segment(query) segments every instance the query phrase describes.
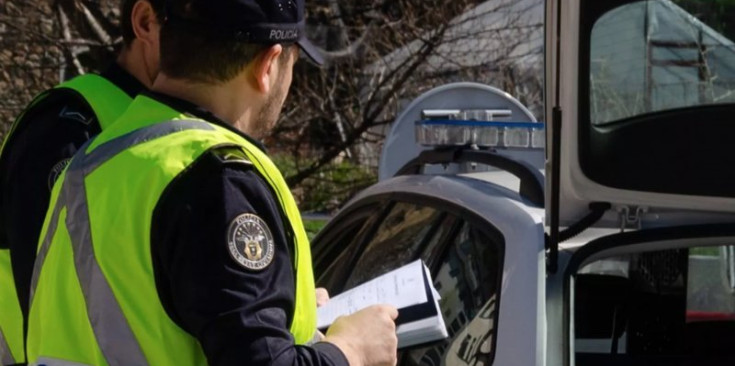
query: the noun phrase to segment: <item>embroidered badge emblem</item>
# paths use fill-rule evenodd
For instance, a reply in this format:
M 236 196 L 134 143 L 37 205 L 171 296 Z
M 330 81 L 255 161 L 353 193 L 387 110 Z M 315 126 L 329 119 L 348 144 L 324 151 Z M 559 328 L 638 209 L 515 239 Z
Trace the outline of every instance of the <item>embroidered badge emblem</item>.
M 274 255 L 274 244 L 272 234 L 265 221 L 258 216 L 253 214 L 245 213 L 236 217 L 229 226 L 228 233 L 228 245 L 229 251 L 233 259 L 244 267 L 252 270 L 259 271 L 264 269 L 272 262 Z

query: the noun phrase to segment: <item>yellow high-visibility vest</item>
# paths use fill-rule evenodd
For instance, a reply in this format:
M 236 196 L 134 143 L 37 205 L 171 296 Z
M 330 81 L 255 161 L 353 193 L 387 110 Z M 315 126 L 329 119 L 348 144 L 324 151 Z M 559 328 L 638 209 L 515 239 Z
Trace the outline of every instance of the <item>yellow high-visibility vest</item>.
M 48 96 L 54 90 L 66 90 L 77 94 L 89 104 L 103 130 L 120 116 L 132 100 L 130 96 L 111 82 L 103 77 L 93 74 L 85 74 L 60 84 L 53 89 L 39 94 L 15 121 L 5 139 L 0 151 L 4 151 L 6 144 L 10 139 L 17 127 L 25 122 L 23 118 L 26 112 Z M 0 365 L 9 365 L 25 362 L 25 357 L 23 333 L 23 317 L 16 290 L 10 259 L 9 249 L 0 249 Z M 31 246 L 37 243 L 26 243 Z M 4 156 L 0 153 L 0 159 Z
M 121 118 L 75 155 L 68 167 L 53 189 L 51 203 L 42 232 L 31 302 L 28 342 L 28 361 L 50 365 L 197 365 L 206 364 L 204 353 L 197 340 L 179 327 L 167 315 L 159 298 L 153 272 L 150 237 L 154 209 L 166 187 L 201 155 L 212 149 L 227 146 L 240 150 L 271 187 L 288 222 L 284 224 L 294 241 L 296 278 L 295 310 L 290 330 L 297 345 L 311 341 L 316 329 L 316 302 L 309 244 L 295 201 L 278 169 L 262 151 L 241 136 L 225 128 L 183 114 L 145 96 L 138 96 Z

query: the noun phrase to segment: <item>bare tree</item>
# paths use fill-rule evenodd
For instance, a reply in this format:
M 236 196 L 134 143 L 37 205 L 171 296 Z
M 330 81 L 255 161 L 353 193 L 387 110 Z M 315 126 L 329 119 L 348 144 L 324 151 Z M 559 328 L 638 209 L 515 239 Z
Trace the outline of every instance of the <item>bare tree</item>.
M 303 63 L 297 68 L 292 93 L 280 123 L 271 136 L 271 141 L 291 164 L 287 177 L 289 183 L 302 189 L 302 201 L 307 209 L 331 209 L 345 198 L 374 181 L 378 155 L 387 127 L 396 117 L 405 103 L 428 89 L 452 81 L 474 81 L 487 83 L 514 94 L 536 111 L 540 111 L 542 104 L 542 28 L 543 6 L 540 0 L 493 0 L 489 1 L 463 0 L 415 0 L 359 2 L 326 0 L 315 3 L 310 11 L 318 19 L 313 34 L 327 50 L 328 65 L 319 69 Z M 333 201 L 308 202 L 316 191 L 330 190 L 329 178 L 339 181 L 334 184 Z M 344 170 L 335 174 L 335 169 Z
M 115 46 L 122 44 L 118 28 L 118 1 L 108 0 L 0 0 L 0 131 L 4 137 L 13 120 L 37 93 L 73 76 L 90 71 L 98 71 L 111 61 Z
M 324 50 L 328 63 L 321 69 L 304 62 L 297 64 L 291 93 L 280 122 L 267 142 L 305 210 L 331 210 L 356 191 L 375 181 L 377 158 L 384 133 L 406 102 L 430 88 L 452 81 L 478 81 L 498 87 L 518 97 L 532 109 L 541 110 L 541 40 L 542 0 L 308 0 L 310 35 Z M 35 94 L 61 81 L 81 73 L 101 70 L 111 61 L 115 48 L 120 46 L 118 0 L 0 0 L 0 131 L 4 135 L 15 117 Z

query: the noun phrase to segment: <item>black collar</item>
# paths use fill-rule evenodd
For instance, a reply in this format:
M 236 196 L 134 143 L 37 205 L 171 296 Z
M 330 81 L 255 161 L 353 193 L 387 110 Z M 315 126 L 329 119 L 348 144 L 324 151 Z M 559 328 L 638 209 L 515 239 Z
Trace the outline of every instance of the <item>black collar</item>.
M 146 87 L 136 78 L 116 63 L 113 63 L 100 75 L 110 81 L 117 86 L 132 98 L 146 89 Z
M 264 152 L 266 152 L 264 145 L 259 141 L 235 128 L 231 125 L 207 110 L 188 101 L 165 94 L 153 91 L 147 90 L 140 94 L 166 105 L 177 111 L 191 115 L 195 117 L 217 125 L 235 133 L 247 140 L 258 148 Z

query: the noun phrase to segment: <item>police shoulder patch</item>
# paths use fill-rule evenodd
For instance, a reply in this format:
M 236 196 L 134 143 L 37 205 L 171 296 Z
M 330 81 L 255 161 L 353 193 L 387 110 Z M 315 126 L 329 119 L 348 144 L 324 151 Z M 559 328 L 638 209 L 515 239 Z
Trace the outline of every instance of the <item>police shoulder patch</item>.
M 227 236 L 229 253 L 235 261 L 244 267 L 251 270 L 258 271 L 265 269 L 272 262 L 274 255 L 274 243 L 272 234 L 265 221 L 257 215 L 249 213 L 243 213 L 234 218 L 229 226 Z

